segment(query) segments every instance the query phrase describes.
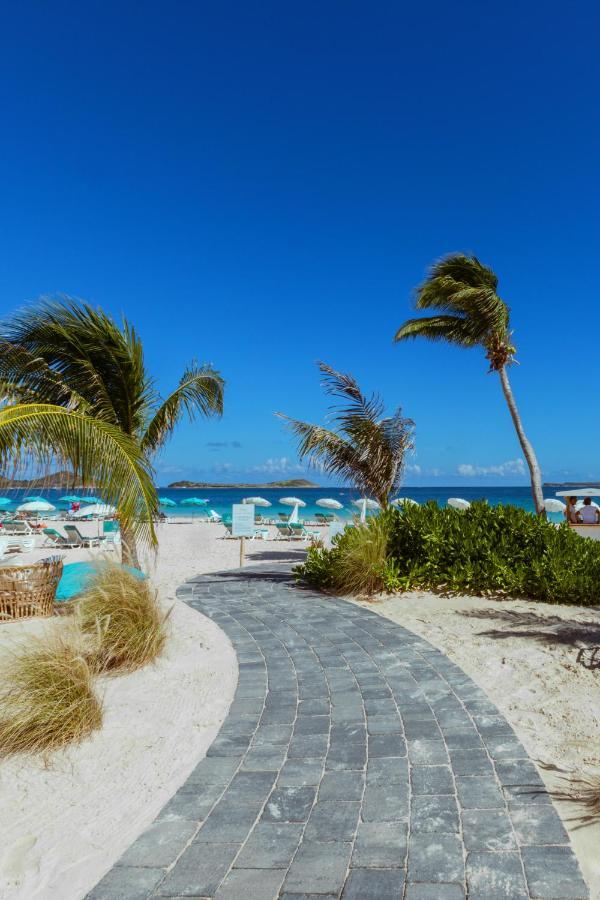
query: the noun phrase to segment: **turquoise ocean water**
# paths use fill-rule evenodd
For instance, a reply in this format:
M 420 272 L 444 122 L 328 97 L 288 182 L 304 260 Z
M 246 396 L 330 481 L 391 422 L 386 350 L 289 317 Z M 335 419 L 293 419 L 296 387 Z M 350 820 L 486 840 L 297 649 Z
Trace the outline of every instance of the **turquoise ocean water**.
M 278 513 L 290 513 L 291 507 L 279 504 L 280 497 L 295 496 L 307 503 L 300 511 L 301 518 L 310 519 L 318 512 L 330 512 L 315 505 L 316 500 L 322 498 L 333 498 L 342 503 L 345 508 L 335 513 L 339 518 L 350 517 L 358 511 L 351 501 L 358 497 L 357 491 L 349 488 L 320 487 L 316 488 L 284 489 L 177 489 L 159 488 L 159 497 L 167 497 L 176 503 L 176 507 L 166 507 L 162 510 L 169 516 L 204 517 L 207 509 L 213 509 L 221 515 L 231 515 L 231 504 L 240 502 L 244 497 L 258 495 L 271 502 L 272 507 L 255 510 L 263 515 L 277 517 Z M 448 497 L 461 497 L 470 501 L 484 498 L 492 505 L 509 503 L 533 511 L 533 504 L 530 488 L 526 486 L 511 487 L 503 486 L 467 487 L 463 486 L 407 487 L 401 488 L 400 495 L 422 503 L 433 499 L 441 505 L 446 505 Z M 26 491 L 18 490 L 0 491 L 1 496 L 12 499 L 12 504 L 0 507 L 10 512 L 23 500 L 24 495 L 41 496 L 61 509 L 67 509 L 70 504 L 58 502 L 58 498 L 71 491 L 47 489 L 30 489 Z M 210 501 L 205 507 L 195 507 L 181 506 L 181 501 L 192 496 Z M 546 489 L 545 497 L 555 497 L 555 489 Z M 549 517 L 560 522 L 560 514 Z

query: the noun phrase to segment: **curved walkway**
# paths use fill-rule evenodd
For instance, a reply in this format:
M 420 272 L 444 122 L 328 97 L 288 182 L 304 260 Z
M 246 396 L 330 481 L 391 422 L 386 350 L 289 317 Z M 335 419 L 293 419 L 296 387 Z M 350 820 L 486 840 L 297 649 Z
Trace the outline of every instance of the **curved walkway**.
M 536 770 L 516 736 L 483 691 L 440 652 L 410 632 L 364 608 L 295 587 L 286 568 L 262 565 L 239 571 L 199 577 L 181 587 L 178 594 L 221 626 L 233 642 L 239 661 L 239 685 L 228 717 L 207 755 L 155 821 L 89 895 L 90 900 L 138 900 L 149 897 L 186 897 L 243 900 L 427 900 L 557 898 L 573 900 L 589 896 L 567 837 Z

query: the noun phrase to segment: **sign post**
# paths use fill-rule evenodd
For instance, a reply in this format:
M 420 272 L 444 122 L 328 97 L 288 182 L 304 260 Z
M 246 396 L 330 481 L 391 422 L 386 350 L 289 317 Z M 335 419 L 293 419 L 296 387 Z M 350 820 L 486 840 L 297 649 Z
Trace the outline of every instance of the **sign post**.
M 254 504 L 232 504 L 232 536 L 240 538 L 240 567 L 243 567 L 245 554 L 245 538 L 254 536 L 254 523 L 255 509 Z

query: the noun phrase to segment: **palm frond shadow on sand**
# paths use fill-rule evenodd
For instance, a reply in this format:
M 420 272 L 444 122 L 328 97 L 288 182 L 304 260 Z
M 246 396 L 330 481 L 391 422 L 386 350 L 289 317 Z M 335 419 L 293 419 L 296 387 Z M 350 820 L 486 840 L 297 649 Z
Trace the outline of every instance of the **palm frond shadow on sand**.
M 479 636 L 483 636 L 501 640 L 515 637 L 533 640 L 544 645 L 561 645 L 578 649 L 577 662 L 590 669 L 600 668 L 600 622 L 587 620 L 564 619 L 554 615 L 544 615 L 531 611 L 508 610 L 491 608 L 458 612 L 461 616 L 486 620 L 494 620 L 504 627 L 500 627 L 478 632 Z M 589 611 L 600 611 L 596 606 Z

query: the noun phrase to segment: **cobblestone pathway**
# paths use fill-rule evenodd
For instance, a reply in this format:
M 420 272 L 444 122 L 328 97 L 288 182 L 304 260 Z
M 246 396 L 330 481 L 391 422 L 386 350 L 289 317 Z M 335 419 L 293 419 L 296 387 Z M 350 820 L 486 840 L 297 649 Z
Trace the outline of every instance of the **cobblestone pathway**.
M 220 900 L 432 900 L 546 898 L 588 898 L 588 893 L 565 832 L 535 768 L 514 733 L 485 694 L 449 659 L 416 635 L 362 607 L 297 588 L 285 568 L 265 565 L 193 579 L 178 591 L 189 604 L 211 618 L 229 635 L 239 658 L 239 685 L 228 717 L 206 756 L 158 817 L 88 896 L 90 900 L 133 900 L 150 897 L 193 897 Z

